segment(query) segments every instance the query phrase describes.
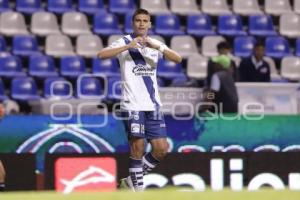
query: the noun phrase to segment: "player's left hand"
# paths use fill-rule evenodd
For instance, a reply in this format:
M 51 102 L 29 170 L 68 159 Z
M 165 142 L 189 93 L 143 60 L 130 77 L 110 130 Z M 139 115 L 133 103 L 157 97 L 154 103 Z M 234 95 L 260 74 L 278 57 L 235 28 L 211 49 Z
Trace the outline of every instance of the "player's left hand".
M 154 48 L 152 49 L 157 49 L 158 50 L 160 46 L 157 42 L 153 41 L 149 36 L 145 37 L 144 38 L 144 43 L 146 43 L 147 47 Z

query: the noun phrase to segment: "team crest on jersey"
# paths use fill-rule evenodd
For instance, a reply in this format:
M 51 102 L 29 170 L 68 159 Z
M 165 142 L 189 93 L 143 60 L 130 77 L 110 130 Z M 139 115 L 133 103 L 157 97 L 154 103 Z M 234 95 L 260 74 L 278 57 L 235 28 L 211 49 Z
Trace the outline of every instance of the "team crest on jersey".
M 135 75 L 136 76 L 154 76 L 155 73 L 154 72 L 155 68 L 151 68 L 146 66 L 146 65 L 139 64 L 135 66 L 132 70 L 132 71 Z

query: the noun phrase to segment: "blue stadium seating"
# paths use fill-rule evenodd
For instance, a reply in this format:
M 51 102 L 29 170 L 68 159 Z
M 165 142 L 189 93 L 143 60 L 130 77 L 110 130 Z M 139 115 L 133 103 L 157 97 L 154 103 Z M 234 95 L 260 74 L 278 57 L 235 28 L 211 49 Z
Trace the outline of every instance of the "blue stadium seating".
M 110 12 L 120 14 L 124 14 L 133 12 L 135 9 L 136 8 L 134 0 L 110 0 L 109 3 L 109 8 Z
M 165 36 L 182 35 L 185 33 L 181 30 L 180 23 L 178 16 L 173 14 L 164 14 L 162 15 L 157 15 L 155 19 L 155 30 L 156 34 L 159 34 Z
M 170 61 L 163 59 L 159 59 L 158 64 L 159 67 L 157 69 L 157 75 L 160 77 L 172 79 L 179 77 L 185 76 L 182 70 L 182 65 L 181 63 L 177 64 L 171 61 Z
M 7 50 L 7 46 L 6 41 L 2 35 L 0 35 L 0 52 L 5 52 Z
M 35 12 L 45 10 L 42 8 L 41 1 L 42 0 L 17 0 L 16 6 L 16 10 L 19 12 L 21 12 L 27 14 L 33 14 Z
M 250 36 L 241 36 L 239 37 L 235 37 L 234 42 L 234 54 L 235 56 L 246 57 L 250 56 L 252 54 L 253 48 L 255 44 L 256 40 L 254 37 Z
M 271 57 L 278 58 L 282 58 L 282 57 L 291 55 L 289 42 L 283 37 L 279 36 L 277 37 L 270 37 L 266 38 L 265 44 L 266 50 L 266 55 Z
M 103 98 L 103 87 L 99 79 L 95 77 L 82 77 L 79 82 L 77 79 L 77 89 L 76 96 L 81 99 L 99 99 Z
M 218 17 L 218 33 L 227 36 L 231 36 L 246 35 L 246 33 L 243 29 L 243 26 L 241 18 L 239 15 L 222 15 Z
M 296 49 L 295 54 L 296 56 L 300 56 L 300 39 L 299 37 L 296 41 Z
M 44 55 L 34 55 L 30 57 L 29 62 L 29 75 L 36 77 L 43 78 L 49 77 L 58 76 L 58 71 L 57 73 L 53 57 L 48 56 Z
M 75 78 L 80 75 L 86 72 L 86 64 L 83 58 L 79 56 L 65 56 L 61 58 L 60 63 L 60 72 L 62 76 L 70 77 L 71 78 Z
M 0 101 L 2 101 L 8 98 L 6 94 L 5 93 L 4 83 L 3 82 L 1 78 L 0 79 Z
M 79 0 L 79 3 L 78 8 L 80 12 L 83 12 L 89 14 L 94 14 L 100 11 L 103 11 L 104 9 L 103 0 Z
M 115 58 L 102 60 L 98 58 L 94 58 L 93 60 L 92 69 L 93 74 L 101 74 L 107 76 L 111 76 L 120 75 L 119 64 L 117 59 Z
M 108 84 L 107 99 L 110 100 L 120 100 L 121 98 L 121 94 L 122 86 L 121 77 L 119 76 L 113 76 L 108 78 Z
M 40 95 L 38 93 L 37 85 L 33 78 L 29 77 L 17 77 L 12 80 L 11 89 L 11 95 L 13 99 L 18 100 L 36 100 L 40 99 Z
M 205 14 L 199 14 L 197 15 L 189 15 L 187 18 L 187 33 L 193 35 L 197 36 L 214 35 L 216 34 L 214 30 L 212 30 L 212 25 L 210 16 Z
M 253 15 L 249 17 L 249 26 L 248 24 L 249 32 L 250 34 L 256 36 L 273 36 L 277 35 L 277 32 L 275 31 L 272 19 L 270 15 Z
M 9 77 L 25 76 L 26 74 L 23 69 L 23 65 L 20 58 L 16 56 L 11 55 L 9 56 L 0 58 L 0 76 Z
M 39 51 L 36 37 L 31 35 L 18 35 L 13 38 L 13 54 L 21 56 L 29 56 L 33 54 L 40 53 L 40 51 Z
M 119 29 L 118 24 L 119 26 L 119 22 L 118 18 L 114 14 L 105 12 L 99 12 L 94 15 L 93 30 L 96 33 L 101 35 L 105 35 L 107 36 L 115 34 L 122 34 L 123 32 Z
M 47 98 L 51 98 L 58 97 L 63 99 L 67 99 L 74 96 L 73 95 L 72 86 L 70 82 L 69 82 L 65 79 L 61 77 L 49 77 L 51 78 L 47 78 L 44 82 L 44 97 Z
M 71 11 L 75 10 L 73 8 L 73 0 L 48 0 L 48 5 L 47 3 L 48 7 L 47 6 L 48 10 L 48 11 L 53 12 L 57 14 L 63 14 L 65 12 Z
M 0 3 L 0 12 L 10 11 L 11 10 L 9 6 L 9 0 L 1 0 Z

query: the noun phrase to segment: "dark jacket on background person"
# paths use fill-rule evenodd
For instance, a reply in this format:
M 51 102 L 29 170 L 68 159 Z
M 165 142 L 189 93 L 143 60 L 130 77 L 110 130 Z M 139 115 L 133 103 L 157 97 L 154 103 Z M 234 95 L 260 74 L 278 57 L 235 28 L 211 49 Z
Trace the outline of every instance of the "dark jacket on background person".
M 270 77 L 270 67 L 269 65 L 266 61 L 262 60 L 257 64 L 258 66 L 256 67 L 253 60 L 254 60 L 254 57 L 251 56 L 251 57 L 244 58 L 241 62 L 239 68 L 239 81 L 244 82 L 270 82 L 271 78 Z

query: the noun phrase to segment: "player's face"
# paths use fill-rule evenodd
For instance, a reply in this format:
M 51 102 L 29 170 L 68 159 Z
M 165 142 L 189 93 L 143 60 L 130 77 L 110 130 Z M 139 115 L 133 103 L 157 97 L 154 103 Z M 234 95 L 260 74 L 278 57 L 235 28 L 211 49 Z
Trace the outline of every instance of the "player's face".
M 136 15 L 133 21 L 133 30 L 135 35 L 139 36 L 143 36 L 147 35 L 148 29 L 151 27 L 150 16 L 145 14 L 140 14 Z
M 263 58 L 265 51 L 263 46 L 259 46 L 255 48 L 254 51 L 254 56 L 257 57 L 255 58 L 259 60 Z

